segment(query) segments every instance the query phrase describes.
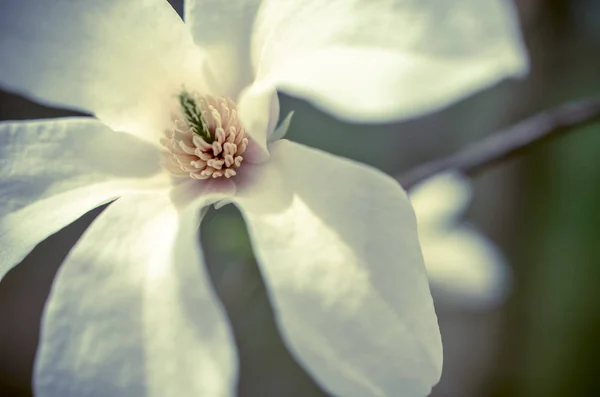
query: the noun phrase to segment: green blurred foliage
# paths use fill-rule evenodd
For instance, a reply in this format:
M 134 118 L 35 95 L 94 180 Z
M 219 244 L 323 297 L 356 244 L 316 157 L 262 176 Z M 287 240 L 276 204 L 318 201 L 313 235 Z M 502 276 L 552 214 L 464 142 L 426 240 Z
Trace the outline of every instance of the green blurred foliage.
M 598 172 L 600 168 L 600 126 L 592 126 L 576 133 L 542 150 L 526 162 L 524 178 L 523 204 L 520 211 L 526 221 L 519 235 L 522 252 L 517 262 L 527 287 L 521 307 L 525 321 L 520 365 L 522 372 L 518 378 L 518 395 L 535 397 L 589 396 L 600 395 L 600 390 L 597 376 L 600 372 L 600 344 L 596 337 L 600 332 L 600 290 L 597 285 L 600 280 L 600 179 Z

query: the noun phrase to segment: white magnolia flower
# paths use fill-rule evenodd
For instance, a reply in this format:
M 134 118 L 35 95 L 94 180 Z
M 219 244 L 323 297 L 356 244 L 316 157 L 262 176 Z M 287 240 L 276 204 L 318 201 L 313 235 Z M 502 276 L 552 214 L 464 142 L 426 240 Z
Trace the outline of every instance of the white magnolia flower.
M 470 182 L 459 173 L 449 172 L 431 178 L 414 187 L 409 196 L 415 210 L 421 246 L 430 282 L 435 294 L 439 294 L 441 300 L 448 303 L 476 309 L 490 309 L 502 303 L 506 297 L 510 286 L 510 273 L 504 257 L 495 245 L 467 223 L 460 221 L 460 217 L 471 201 L 472 195 Z
M 4 275 L 39 242 L 98 205 L 117 199 L 92 224 L 65 260 L 55 280 L 45 312 L 34 376 L 35 396 L 222 396 L 234 393 L 237 367 L 233 341 L 225 316 L 208 283 L 196 234 L 204 206 L 233 202 L 243 214 L 276 311 L 279 328 L 293 354 L 326 390 L 338 396 L 425 396 L 439 379 L 442 362 L 441 342 L 420 251 L 412 208 L 399 184 L 379 171 L 280 138 L 287 125 L 274 132 L 279 113 L 276 88 L 302 97 L 346 120 L 382 121 L 417 115 L 440 107 L 503 78 L 524 73 L 527 65 L 508 2 L 498 0 L 429 1 L 319 0 L 186 0 L 185 24 L 164 0 L 17 0 L 3 2 L 0 17 L 0 85 L 43 103 L 91 112 L 95 117 L 1 123 L 0 270 Z

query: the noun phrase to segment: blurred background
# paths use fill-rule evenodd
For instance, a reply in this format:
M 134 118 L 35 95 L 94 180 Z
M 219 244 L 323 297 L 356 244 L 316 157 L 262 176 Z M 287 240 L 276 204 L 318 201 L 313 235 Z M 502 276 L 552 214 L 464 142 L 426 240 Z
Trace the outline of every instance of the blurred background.
M 438 397 L 549 397 L 600 396 L 600 171 L 600 123 L 586 127 L 474 177 L 474 198 L 464 217 L 502 250 L 513 278 L 507 298 L 490 307 L 466 306 L 433 291 L 445 349 L 444 377 L 432 394 Z M 576 99 L 600 94 L 600 0 L 517 0 L 524 35 L 530 54 L 532 69 L 528 79 L 503 83 L 436 114 L 394 125 L 349 125 L 338 121 L 293 98 L 281 95 L 282 113 L 297 111 L 287 138 L 374 166 L 396 177 L 415 165 L 451 153 L 484 136 L 546 108 Z M 202 227 L 202 238 L 213 282 L 226 307 L 233 326 L 241 361 L 239 396 L 323 396 L 325 395 L 288 353 L 274 325 L 273 314 L 239 214 L 229 206 L 219 211 L 211 211 Z M 0 396 L 31 396 L 31 376 L 42 311 L 53 278 L 62 260 L 101 207 L 44 241 L 0 283 Z M 0 92 L 0 120 L 55 117 L 74 114 L 68 111 L 46 108 L 11 94 Z M 366 151 L 363 143 L 366 132 L 371 142 Z M 182 1 L 170 1 L 180 13 Z

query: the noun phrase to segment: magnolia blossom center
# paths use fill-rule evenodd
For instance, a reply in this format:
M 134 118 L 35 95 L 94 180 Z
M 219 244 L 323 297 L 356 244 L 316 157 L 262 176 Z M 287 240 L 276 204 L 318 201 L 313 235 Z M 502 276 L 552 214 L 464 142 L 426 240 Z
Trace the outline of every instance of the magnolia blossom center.
M 234 102 L 227 98 L 207 95 L 201 96 L 196 93 L 191 93 L 184 91 L 178 96 L 179 104 L 179 109 L 171 114 L 172 126 L 164 131 L 164 136 L 160 142 L 164 149 L 162 166 L 175 177 L 190 177 L 194 179 L 204 179 L 225 177 L 230 178 L 237 174 L 236 170 L 241 166 L 248 143 L 247 134 L 238 117 L 237 108 Z

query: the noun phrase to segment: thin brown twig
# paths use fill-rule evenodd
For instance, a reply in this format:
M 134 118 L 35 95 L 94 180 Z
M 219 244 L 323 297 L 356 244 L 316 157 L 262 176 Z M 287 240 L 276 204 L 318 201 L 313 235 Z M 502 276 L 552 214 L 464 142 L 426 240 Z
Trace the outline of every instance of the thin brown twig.
M 419 165 L 401 175 L 398 179 L 405 189 L 409 189 L 419 182 L 443 171 L 454 170 L 461 172 L 467 175 L 472 175 L 495 164 L 506 160 L 547 142 L 577 128 L 600 120 L 600 97 L 567 103 L 540 113 L 508 128 L 497 132 L 481 140 L 469 145 L 457 153 Z

